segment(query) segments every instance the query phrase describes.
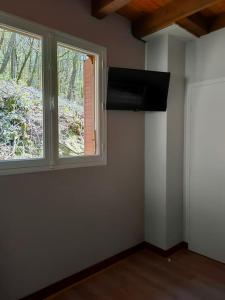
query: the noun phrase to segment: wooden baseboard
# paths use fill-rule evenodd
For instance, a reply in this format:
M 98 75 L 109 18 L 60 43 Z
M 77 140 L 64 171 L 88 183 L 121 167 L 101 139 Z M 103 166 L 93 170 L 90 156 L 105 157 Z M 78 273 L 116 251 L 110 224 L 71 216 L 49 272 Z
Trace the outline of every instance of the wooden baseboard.
M 182 242 L 167 250 L 164 250 L 147 242 L 144 242 L 144 247 L 151 250 L 164 257 L 168 257 L 175 253 L 176 252 L 181 249 L 186 249 L 188 248 L 188 244 L 186 242 Z
M 183 248 L 187 248 L 187 243 L 183 242 L 167 250 L 163 250 L 146 242 L 143 242 L 133 247 L 118 254 L 103 261 L 88 268 L 73 275 L 55 283 L 45 288 L 30 295 L 20 299 L 21 300 L 42 300 L 55 294 L 68 287 L 73 285 L 82 280 L 93 275 L 98 272 L 99 272 L 121 260 L 143 249 L 149 249 L 164 257 L 168 257 L 177 251 Z
M 52 295 L 57 293 L 62 290 L 67 288 L 72 285 L 96 273 L 101 271 L 106 268 L 127 257 L 145 248 L 145 243 L 143 242 L 139 244 L 114 256 L 107 259 L 86 269 L 53 284 L 45 288 L 30 295 L 20 299 L 21 300 L 42 300 Z

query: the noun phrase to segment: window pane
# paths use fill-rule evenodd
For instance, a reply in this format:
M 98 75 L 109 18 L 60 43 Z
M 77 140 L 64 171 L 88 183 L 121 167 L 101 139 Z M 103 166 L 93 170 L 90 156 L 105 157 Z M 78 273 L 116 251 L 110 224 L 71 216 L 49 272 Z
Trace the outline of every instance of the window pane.
M 4 161 L 11 160 L 43 158 L 43 111 L 42 88 L 42 42 L 40 38 L 14 31 L 0 26 L 0 160 Z
M 96 153 L 95 136 L 95 57 L 86 54 L 63 44 L 58 44 L 57 50 L 58 58 L 58 95 L 59 139 L 59 157 L 65 157 L 89 155 L 93 155 Z

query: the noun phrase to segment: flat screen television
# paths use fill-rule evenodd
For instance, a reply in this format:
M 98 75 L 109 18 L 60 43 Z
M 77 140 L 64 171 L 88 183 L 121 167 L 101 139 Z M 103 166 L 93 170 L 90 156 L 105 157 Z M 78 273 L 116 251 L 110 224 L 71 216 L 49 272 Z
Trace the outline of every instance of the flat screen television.
M 107 110 L 121 110 L 144 111 L 166 111 L 167 107 L 167 101 L 169 86 L 170 77 L 170 73 L 164 72 L 149 71 L 141 70 L 120 68 L 110 67 L 108 73 Z

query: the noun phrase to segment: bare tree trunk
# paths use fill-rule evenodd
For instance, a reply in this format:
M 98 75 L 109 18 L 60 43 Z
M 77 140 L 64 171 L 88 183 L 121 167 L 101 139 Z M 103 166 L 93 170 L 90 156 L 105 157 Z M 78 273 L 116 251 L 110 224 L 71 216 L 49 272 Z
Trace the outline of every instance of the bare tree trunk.
M 29 61 L 29 67 L 28 70 L 29 68 L 29 73 L 33 72 L 32 71 L 32 56 L 30 56 Z
M 0 74 L 2 74 L 5 70 L 7 66 L 13 49 L 16 38 L 16 33 L 12 33 L 10 39 L 7 50 L 2 63 L 0 70 Z
M 31 54 L 34 41 L 34 38 L 31 43 L 30 48 L 26 56 L 25 57 L 24 61 L 22 65 L 19 73 L 17 79 L 17 83 L 18 83 L 22 76 L 23 71 L 29 58 Z
M 11 56 L 11 77 L 12 79 L 16 79 L 16 75 L 17 61 L 17 56 L 15 47 L 12 51 Z
M 77 58 L 76 53 L 73 58 L 73 67 L 71 75 L 68 89 L 67 98 L 68 99 L 70 100 L 72 97 L 72 95 L 74 91 L 75 86 L 76 72 L 77 74 L 76 65 Z
M 34 63 L 30 79 L 27 80 L 27 85 L 30 86 L 32 85 L 34 77 L 35 74 L 38 61 L 38 55 L 39 55 L 37 51 L 36 53 L 35 62 Z
M 0 43 L 0 50 L 3 44 L 5 35 L 5 31 L 3 31 L 1 36 Z

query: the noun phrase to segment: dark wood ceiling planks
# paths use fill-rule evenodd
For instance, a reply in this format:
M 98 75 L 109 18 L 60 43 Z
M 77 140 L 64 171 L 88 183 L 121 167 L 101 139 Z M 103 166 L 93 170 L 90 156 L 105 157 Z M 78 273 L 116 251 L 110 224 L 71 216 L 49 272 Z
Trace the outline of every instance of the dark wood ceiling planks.
M 157 0 L 92 0 L 92 14 L 98 18 L 102 18 L 112 13 L 116 12 L 121 15 L 130 20 L 132 24 L 133 34 L 138 38 L 142 38 L 145 36 L 160 30 L 173 24 L 177 24 L 184 28 L 193 34 L 199 37 L 215 30 L 225 27 L 225 0 Z
M 118 11 L 119 14 L 127 18 L 132 21 L 134 21 L 144 15 L 145 15 L 153 13 L 158 9 L 162 7 L 168 3 L 172 1 L 170 0 L 142 0 L 144 1 L 136 0 L 132 0 L 125 6 Z

